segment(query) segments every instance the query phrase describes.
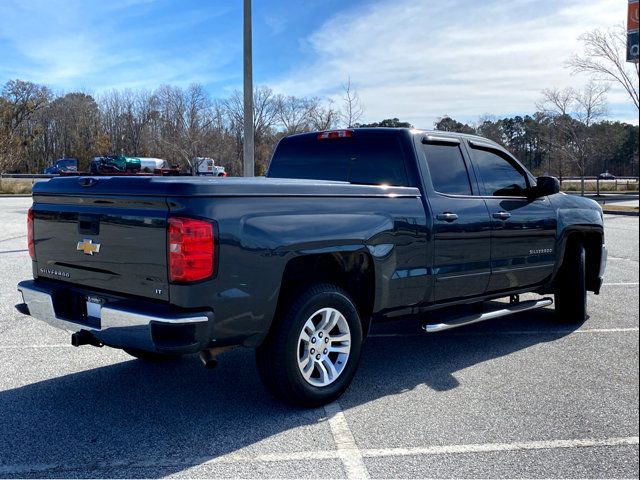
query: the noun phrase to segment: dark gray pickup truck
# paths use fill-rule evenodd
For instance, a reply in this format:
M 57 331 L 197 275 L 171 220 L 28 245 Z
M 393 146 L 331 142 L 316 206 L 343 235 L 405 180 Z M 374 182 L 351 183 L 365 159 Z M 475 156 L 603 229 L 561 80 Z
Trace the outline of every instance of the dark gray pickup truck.
M 288 402 L 304 405 L 319 405 L 337 398 L 347 388 L 356 371 L 364 338 L 375 320 L 412 316 L 430 333 L 551 304 L 549 296 L 520 302 L 520 293 L 554 294 L 558 322 L 585 322 L 587 291 L 599 293 L 606 261 L 602 211 L 594 201 L 561 194 L 555 177 L 534 178 L 509 152 L 487 139 L 459 134 L 401 129 L 357 129 L 309 133 L 284 138 L 278 145 L 265 178 L 119 177 L 67 177 L 36 184 L 28 219 L 29 245 L 34 277 L 17 285 L 23 299 L 18 311 L 72 332 L 73 345 L 116 346 L 143 360 L 157 361 L 198 352 L 206 365 L 213 365 L 217 353 L 236 344 L 256 348 L 257 369 L 271 393 Z M 510 296 L 510 303 L 488 301 Z M 449 307 L 466 303 L 473 308 Z

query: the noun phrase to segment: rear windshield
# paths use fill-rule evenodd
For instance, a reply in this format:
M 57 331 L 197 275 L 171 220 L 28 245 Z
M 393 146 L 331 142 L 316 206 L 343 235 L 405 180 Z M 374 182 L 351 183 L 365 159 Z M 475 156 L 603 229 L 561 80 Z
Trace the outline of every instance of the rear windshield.
M 343 181 L 359 184 L 406 186 L 408 184 L 402 145 L 399 138 L 390 136 L 380 137 L 360 137 L 356 136 L 349 138 L 328 139 L 320 140 L 308 137 L 301 139 L 285 140 L 278 145 L 271 162 L 267 176 L 275 178 L 286 178 Z

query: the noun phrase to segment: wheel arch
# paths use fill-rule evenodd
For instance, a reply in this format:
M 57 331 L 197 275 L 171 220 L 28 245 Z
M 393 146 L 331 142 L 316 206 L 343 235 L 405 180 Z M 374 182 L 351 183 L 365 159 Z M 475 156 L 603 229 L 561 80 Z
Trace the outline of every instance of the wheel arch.
M 369 330 L 373 311 L 375 295 L 375 278 L 373 261 L 369 253 L 364 251 L 336 251 L 325 253 L 304 255 L 293 258 L 286 264 L 283 274 L 273 323 L 277 322 L 286 307 L 292 300 L 314 284 L 325 283 L 336 285 L 346 291 L 354 301 L 360 317 L 364 336 L 366 336 Z
M 558 272 L 562 267 L 566 258 L 566 252 L 568 247 L 577 243 L 582 244 L 585 249 L 586 287 L 588 291 L 599 293 L 600 285 L 599 272 L 604 241 L 604 233 L 602 227 L 595 225 L 581 226 L 573 226 L 565 228 L 561 237 L 557 266 L 554 278 L 554 282 L 557 278 Z

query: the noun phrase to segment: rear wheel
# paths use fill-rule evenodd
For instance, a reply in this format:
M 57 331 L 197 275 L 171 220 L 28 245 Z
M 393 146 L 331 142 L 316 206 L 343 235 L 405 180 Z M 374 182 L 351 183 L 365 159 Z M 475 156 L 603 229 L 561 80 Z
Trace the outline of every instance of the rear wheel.
M 585 250 L 582 244 L 572 242 L 567 246 L 563 263 L 556 282 L 555 293 L 555 310 L 557 320 L 563 323 L 576 324 L 580 324 L 586 321 L 587 317 L 587 299 L 585 269 Z
M 291 303 L 282 320 L 274 325 L 267 339 L 256 351 L 257 368 L 262 380 L 273 395 L 290 404 L 311 407 L 326 404 L 339 397 L 350 384 L 358 365 L 362 341 L 362 328 L 357 309 L 347 293 L 333 285 L 323 284 L 312 287 Z
M 181 355 L 160 354 L 162 353 L 152 352 L 136 349 L 124 349 L 125 352 L 134 357 L 143 361 L 153 363 L 159 363 L 178 359 Z

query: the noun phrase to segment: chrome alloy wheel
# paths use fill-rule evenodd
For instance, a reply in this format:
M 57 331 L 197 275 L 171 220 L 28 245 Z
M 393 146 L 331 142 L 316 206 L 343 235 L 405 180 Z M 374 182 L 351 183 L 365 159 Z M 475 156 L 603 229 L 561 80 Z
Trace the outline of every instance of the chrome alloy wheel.
M 351 349 L 351 336 L 349 326 L 344 316 L 337 310 L 333 308 L 323 308 L 312 314 L 305 323 L 299 336 L 298 345 L 298 367 L 305 380 L 310 384 L 316 387 L 324 387 L 330 385 L 338 378 L 345 368 Z

